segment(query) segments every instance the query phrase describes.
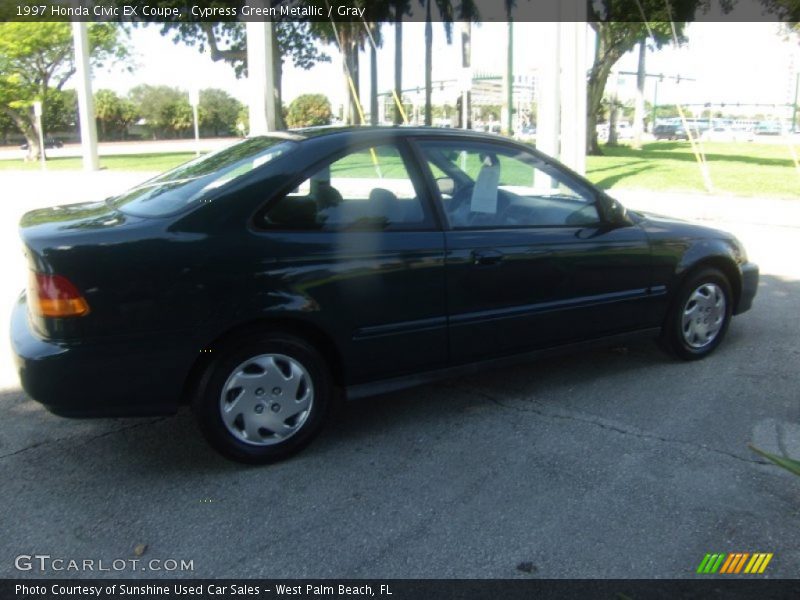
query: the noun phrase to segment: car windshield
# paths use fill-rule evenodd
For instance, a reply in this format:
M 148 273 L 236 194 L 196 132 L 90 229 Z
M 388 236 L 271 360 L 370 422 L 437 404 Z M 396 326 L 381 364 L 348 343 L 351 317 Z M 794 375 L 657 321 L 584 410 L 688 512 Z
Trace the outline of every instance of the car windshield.
M 130 215 L 145 217 L 160 217 L 176 213 L 208 199 L 210 195 L 255 169 L 289 152 L 297 146 L 297 142 L 278 137 L 255 137 L 201 157 L 179 166 L 120 195 L 106 201 L 115 208 Z

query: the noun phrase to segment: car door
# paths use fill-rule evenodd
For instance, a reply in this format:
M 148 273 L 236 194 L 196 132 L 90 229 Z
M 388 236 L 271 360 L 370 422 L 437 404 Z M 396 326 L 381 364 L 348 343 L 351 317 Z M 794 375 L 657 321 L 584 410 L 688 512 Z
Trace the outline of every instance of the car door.
M 264 257 L 263 290 L 293 313 L 316 321 L 333 336 L 343 358 L 347 383 L 354 384 L 445 366 L 447 358 L 447 341 L 444 278 L 444 238 L 413 162 L 408 160 L 408 147 L 392 142 L 349 148 L 298 177 L 287 193 L 273 201 L 256 218 L 260 246 L 258 254 Z
M 642 326 L 649 294 L 650 249 L 644 232 L 633 224 L 613 224 L 607 220 L 599 194 L 583 181 L 520 146 L 456 137 L 448 141 L 421 140 L 414 144 L 438 191 L 438 204 L 448 227 L 444 234 L 447 252 L 446 271 L 451 361 L 459 363 L 540 348 L 631 330 Z

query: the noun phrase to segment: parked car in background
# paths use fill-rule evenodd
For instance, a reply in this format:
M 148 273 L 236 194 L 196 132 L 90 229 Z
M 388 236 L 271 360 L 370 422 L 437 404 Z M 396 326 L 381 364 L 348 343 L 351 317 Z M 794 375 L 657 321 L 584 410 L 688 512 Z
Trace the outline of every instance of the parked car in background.
M 778 122 L 772 122 L 762 121 L 755 126 L 754 133 L 757 135 L 780 136 L 783 132 L 781 124 Z
M 679 125 L 671 124 L 662 124 L 656 126 L 654 129 L 653 134 L 656 140 L 686 140 L 688 137 L 683 127 Z
M 753 132 L 741 127 L 721 126 L 714 126 L 704 132 L 701 136 L 703 140 L 715 142 L 730 142 L 753 141 L 754 137 Z
M 44 140 L 45 149 L 49 149 L 62 148 L 64 144 L 60 139 L 52 137 L 46 137 Z M 28 150 L 29 146 L 27 142 L 25 142 L 19 146 L 21 150 Z
M 496 136 L 451 128 L 315 128 L 251 138 L 186 164 L 106 201 L 36 210 L 24 215 L 19 226 L 30 275 L 28 288 L 15 305 L 11 327 L 12 344 L 24 391 L 56 414 L 75 417 L 151 415 L 175 412 L 182 404 L 190 404 L 208 441 L 227 457 L 250 463 L 271 462 L 301 450 L 319 432 L 332 405 L 341 397 L 362 397 L 442 377 L 491 370 L 506 362 L 588 343 L 616 343 L 630 335 L 654 335 L 676 356 L 689 361 L 709 356 L 723 339 L 732 317 L 750 309 L 757 289 L 759 273 L 736 237 L 715 229 L 628 210 L 590 182 L 529 145 Z

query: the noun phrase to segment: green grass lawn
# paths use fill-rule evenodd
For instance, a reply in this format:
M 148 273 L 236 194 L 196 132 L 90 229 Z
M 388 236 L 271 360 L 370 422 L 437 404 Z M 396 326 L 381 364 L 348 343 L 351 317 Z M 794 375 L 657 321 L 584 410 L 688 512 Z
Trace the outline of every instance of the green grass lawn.
M 604 156 L 587 156 L 587 177 L 603 189 L 644 189 L 658 191 L 671 191 L 704 192 L 705 188 L 699 167 L 688 142 L 663 142 L 646 143 L 640 152 L 627 146 L 604 147 Z M 800 173 L 795 167 L 787 144 L 744 143 L 707 143 L 703 144 L 712 181 L 716 192 L 747 196 L 760 196 L 800 198 Z M 110 156 L 100 158 L 101 168 L 113 170 L 142 171 L 165 171 L 194 158 L 194 153 L 143 154 Z M 48 169 L 81 169 L 81 158 L 70 158 L 54 158 L 48 161 Z M 25 163 L 20 160 L 0 160 L 0 171 L 12 169 L 36 171 L 40 168 L 39 163 Z M 359 155 L 364 176 L 375 170 L 370 157 Z M 396 157 L 377 156 L 384 171 L 396 161 Z M 800 147 L 796 146 L 796 152 L 800 155 Z
M 662 142 L 646 143 L 640 152 L 627 146 L 603 147 L 604 156 L 587 156 L 587 177 L 603 189 L 633 188 L 660 191 L 680 191 L 705 192 L 705 187 L 699 166 L 688 142 Z M 789 147 L 785 144 L 741 143 L 703 143 L 711 179 L 716 192 L 728 193 L 744 196 L 763 196 L 800 198 L 800 172 L 796 171 Z M 800 156 L 800 147 L 795 146 L 796 151 Z
M 173 153 L 160 153 L 102 156 L 100 158 L 100 165 L 101 169 L 129 171 L 166 171 L 180 164 L 195 158 L 195 154 L 190 152 L 177 152 Z M 47 170 L 66 170 L 82 168 L 82 157 L 60 157 L 47 159 Z M 0 160 L 0 170 L 15 170 L 36 171 L 42 169 L 39 162 L 25 162 L 20 159 L 14 160 Z

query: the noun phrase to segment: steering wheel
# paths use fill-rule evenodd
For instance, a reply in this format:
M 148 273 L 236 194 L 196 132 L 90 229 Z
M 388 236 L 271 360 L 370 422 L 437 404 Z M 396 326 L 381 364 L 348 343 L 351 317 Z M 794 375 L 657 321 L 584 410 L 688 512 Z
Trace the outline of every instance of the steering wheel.
M 453 195 L 448 201 L 444 208 L 451 225 L 458 225 L 463 226 L 469 224 L 469 204 L 471 200 L 474 183 L 471 182 L 456 189 Z
M 470 182 L 456 188 L 447 203 L 445 207 L 446 212 L 451 213 L 461 208 L 464 203 L 471 200 L 472 191 L 474 187 L 474 183 Z

